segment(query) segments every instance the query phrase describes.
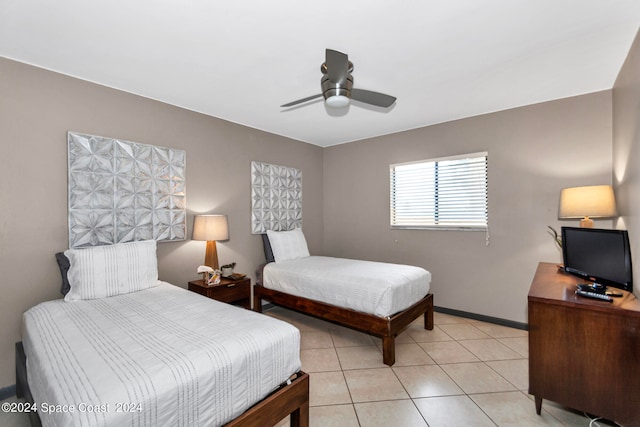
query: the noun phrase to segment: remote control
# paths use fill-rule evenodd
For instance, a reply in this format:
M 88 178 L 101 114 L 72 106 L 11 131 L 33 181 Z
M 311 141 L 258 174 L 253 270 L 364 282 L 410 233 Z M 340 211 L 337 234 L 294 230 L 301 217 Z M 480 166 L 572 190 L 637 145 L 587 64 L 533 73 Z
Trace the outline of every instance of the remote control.
M 577 291 L 576 289 L 576 294 L 586 297 L 603 300 L 604 301 L 613 302 L 613 298 L 607 295 L 599 293 L 584 291 L 578 289 Z

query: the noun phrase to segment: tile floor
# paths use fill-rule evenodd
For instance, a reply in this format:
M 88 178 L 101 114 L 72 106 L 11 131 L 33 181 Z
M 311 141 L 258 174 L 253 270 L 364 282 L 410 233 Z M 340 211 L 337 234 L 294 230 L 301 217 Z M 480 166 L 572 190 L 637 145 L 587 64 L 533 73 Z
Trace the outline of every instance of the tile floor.
M 275 306 L 264 313 L 295 325 L 301 332 L 301 353 L 302 369 L 310 374 L 310 427 L 348 427 L 479 426 L 589 426 L 591 420 L 584 415 L 544 400 L 542 416 L 536 414 L 532 396 L 528 395 L 528 337 L 526 331 L 439 313 L 434 314 L 434 331 L 423 330 L 422 317 L 416 321 L 396 339 L 396 362 L 392 368 L 383 364 L 380 339 Z M 615 425 L 608 422 L 599 421 L 592 426 Z M 277 427 L 288 426 L 287 420 L 283 420 Z
M 382 363 L 381 340 L 357 332 L 274 306 L 264 314 L 290 322 L 301 330 L 301 357 L 303 370 L 310 374 L 310 427 L 375 427 L 452 426 L 469 427 L 500 426 L 590 426 L 590 418 L 548 401 L 544 401 L 542 416 L 536 415 L 532 397 L 527 394 L 528 380 L 528 337 L 525 331 L 438 313 L 434 317 L 434 331 L 424 331 L 420 318 L 396 339 L 396 364 L 390 368 Z M 0 426 L 28 427 L 28 419 L 22 414 L 0 413 Z M 599 421 L 592 426 L 612 426 L 609 422 Z M 289 425 L 286 419 L 277 425 L 283 427 Z

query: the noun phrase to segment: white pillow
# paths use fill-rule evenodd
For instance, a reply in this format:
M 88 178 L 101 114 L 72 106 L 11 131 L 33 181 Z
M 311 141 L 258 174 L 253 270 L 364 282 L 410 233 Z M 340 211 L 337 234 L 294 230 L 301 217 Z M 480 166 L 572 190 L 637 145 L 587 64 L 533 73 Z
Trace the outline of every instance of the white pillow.
M 75 249 L 69 249 L 64 252 L 70 263 L 68 274 L 70 290 L 65 297 L 65 301 L 88 300 L 101 298 L 138 291 L 158 285 L 158 277 L 156 247 L 156 240 L 150 240 Z
M 276 263 L 310 256 L 305 237 L 301 229 L 297 228 L 290 231 L 274 231 L 268 230 L 267 233 L 274 257 Z

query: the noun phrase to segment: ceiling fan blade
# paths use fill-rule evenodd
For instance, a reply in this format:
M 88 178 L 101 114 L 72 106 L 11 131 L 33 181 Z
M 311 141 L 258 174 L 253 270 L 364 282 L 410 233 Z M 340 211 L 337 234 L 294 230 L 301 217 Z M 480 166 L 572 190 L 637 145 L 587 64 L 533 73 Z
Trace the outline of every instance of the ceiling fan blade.
M 280 106 L 281 108 L 294 106 L 323 96 L 322 94 L 317 94 L 311 96 L 287 103 Z
M 341 83 L 347 80 L 349 72 L 349 65 L 348 56 L 341 52 L 330 49 L 326 49 L 326 59 L 327 75 L 332 83 Z
M 351 90 L 351 98 L 354 100 L 370 104 L 376 106 L 387 108 L 391 106 L 396 100 L 396 97 L 372 91 L 355 88 Z

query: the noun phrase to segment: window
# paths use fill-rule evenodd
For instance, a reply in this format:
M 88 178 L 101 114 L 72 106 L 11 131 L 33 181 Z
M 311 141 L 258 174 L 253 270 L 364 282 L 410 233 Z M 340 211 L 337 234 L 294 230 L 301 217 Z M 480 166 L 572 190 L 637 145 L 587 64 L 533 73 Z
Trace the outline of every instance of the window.
M 488 152 L 483 152 L 457 156 L 390 165 L 390 224 L 392 228 L 453 229 L 487 230 L 488 219 L 487 196 L 487 168 Z

